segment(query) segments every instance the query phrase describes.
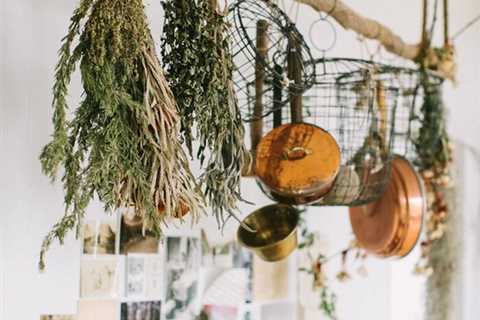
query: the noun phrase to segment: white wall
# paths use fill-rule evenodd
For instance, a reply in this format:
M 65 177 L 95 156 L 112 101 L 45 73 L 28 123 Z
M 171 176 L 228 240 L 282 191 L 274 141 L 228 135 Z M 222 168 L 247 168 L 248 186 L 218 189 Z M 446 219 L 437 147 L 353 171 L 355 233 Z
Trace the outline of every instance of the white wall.
M 40 275 L 37 270 L 37 255 L 42 238 L 62 212 L 63 193 L 58 184 L 52 186 L 46 177 L 42 175 L 37 157 L 42 146 L 47 142 L 51 133 L 51 88 L 59 41 L 65 32 L 69 18 L 77 0 L 2 0 L 0 15 L 0 64 L 2 68 L 0 81 L 0 143 L 2 154 L 0 161 L 0 210 L 0 320 L 36 320 L 41 312 L 74 313 L 78 294 L 79 243 L 71 238 L 63 248 L 54 246 L 48 256 L 47 273 Z M 411 275 L 417 252 L 409 259 L 391 262 L 372 259 L 368 261 L 369 277 L 334 286 L 339 296 L 339 319 L 408 320 L 422 319 L 423 291 L 422 280 Z M 451 111 L 451 131 L 453 136 L 479 149 L 480 126 L 475 120 L 480 118 L 478 89 L 480 64 L 478 60 L 480 48 L 478 41 L 480 25 L 464 36 L 458 44 L 460 55 L 459 86 L 456 90 L 447 85 L 446 98 Z M 364 14 L 385 22 L 412 43 L 419 39 L 419 0 L 383 1 L 377 0 L 347 1 Z M 310 223 L 321 230 L 332 252 L 344 246 L 352 238 L 346 208 L 312 209 L 308 214 Z M 466 175 L 470 177 L 465 193 L 465 211 L 468 215 L 466 230 L 473 234 L 473 226 L 478 226 L 478 179 L 474 178 L 475 165 L 470 157 Z M 475 0 L 461 0 L 452 5 L 452 29 L 456 30 L 467 19 L 480 11 L 480 3 Z M 337 28 L 339 40 L 332 54 L 342 56 L 358 56 L 359 52 L 355 34 Z M 464 320 L 477 319 L 475 312 L 480 304 L 472 286 L 463 286 L 465 298 Z M 157 40 L 161 24 L 159 0 L 148 0 L 147 8 Z M 252 180 L 246 180 L 243 187 L 245 197 L 259 205 L 268 202 L 259 192 Z M 465 280 L 479 284 L 474 264 L 479 260 L 471 258 L 464 267 L 467 273 Z M 300 22 L 301 31 L 308 32 L 309 22 L 318 16 L 307 8 Z M 478 240 L 472 236 L 464 248 L 469 257 L 478 251 Z M 78 76 L 71 89 L 72 107 L 80 92 Z M 224 232 L 225 237 L 232 237 L 236 227 L 233 221 Z M 218 240 L 221 236 L 211 220 L 206 222 Z M 100 214 L 101 207 L 94 205 L 89 210 L 90 214 Z M 243 205 L 242 210 L 246 215 L 253 206 Z M 337 270 L 340 261 L 332 261 L 332 269 Z

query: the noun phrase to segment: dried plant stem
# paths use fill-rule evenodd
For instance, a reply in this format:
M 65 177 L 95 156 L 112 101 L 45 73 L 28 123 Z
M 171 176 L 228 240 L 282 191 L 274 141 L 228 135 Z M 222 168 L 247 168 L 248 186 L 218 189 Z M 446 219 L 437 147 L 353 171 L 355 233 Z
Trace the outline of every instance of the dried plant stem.
M 144 217 L 145 227 L 157 235 L 161 234 L 161 227 L 168 217 L 179 216 L 185 207 L 192 213 L 195 222 L 203 208 L 203 197 L 190 170 L 186 155 L 182 148 L 180 138 L 180 120 L 177 114 L 177 106 L 154 51 L 154 43 L 149 30 L 141 0 L 83 0 L 74 14 L 70 28 L 61 50 L 54 88 L 54 133 L 52 141 L 44 149 L 40 157 L 45 173 L 54 178 L 58 167 L 64 167 L 65 215 L 46 237 L 40 253 L 40 268 L 44 268 L 44 256 L 55 238 L 62 243 L 66 234 L 74 228 L 78 231 L 90 201 L 95 195 L 104 203 L 106 211 L 133 206 L 137 214 Z M 84 91 L 83 100 L 70 121 L 66 119 L 66 97 L 71 74 L 79 61 Z M 69 46 L 78 39 L 78 43 L 72 53 Z M 80 30 L 81 20 L 88 17 L 84 27 Z

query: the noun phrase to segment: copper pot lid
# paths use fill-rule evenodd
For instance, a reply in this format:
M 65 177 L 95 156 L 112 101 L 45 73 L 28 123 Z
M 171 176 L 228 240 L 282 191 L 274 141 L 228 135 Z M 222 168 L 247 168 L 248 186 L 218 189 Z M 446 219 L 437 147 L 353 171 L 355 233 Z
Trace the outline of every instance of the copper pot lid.
M 282 196 L 320 196 L 328 192 L 340 169 L 340 149 L 334 138 L 326 131 L 314 125 L 305 123 L 298 123 L 294 124 L 286 124 L 278 127 L 269 132 L 260 142 L 257 147 L 255 169 L 257 176 L 267 187 Z
M 367 205 L 350 208 L 350 220 L 353 231 L 360 245 L 368 251 L 377 255 L 386 257 L 397 256 L 402 257 L 408 254 L 414 247 L 419 237 L 421 231 L 422 219 L 426 209 L 422 183 L 411 164 L 406 160 L 400 157 L 392 159 L 392 168 L 391 175 L 384 194 L 377 201 Z

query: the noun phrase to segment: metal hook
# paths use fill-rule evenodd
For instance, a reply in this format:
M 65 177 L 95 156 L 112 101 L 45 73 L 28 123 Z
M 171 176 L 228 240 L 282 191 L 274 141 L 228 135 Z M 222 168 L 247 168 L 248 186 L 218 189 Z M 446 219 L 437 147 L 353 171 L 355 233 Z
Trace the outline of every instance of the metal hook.
M 335 47 L 337 40 L 337 33 L 335 27 L 331 21 L 324 19 L 320 18 L 312 23 L 310 26 L 309 31 L 309 35 L 310 41 L 313 47 L 320 52 L 324 53 L 329 51 Z M 329 46 L 322 48 L 318 46 L 314 39 L 315 39 L 314 34 L 314 28 L 319 22 L 324 22 L 328 24 L 330 26 L 333 36 L 331 44 Z

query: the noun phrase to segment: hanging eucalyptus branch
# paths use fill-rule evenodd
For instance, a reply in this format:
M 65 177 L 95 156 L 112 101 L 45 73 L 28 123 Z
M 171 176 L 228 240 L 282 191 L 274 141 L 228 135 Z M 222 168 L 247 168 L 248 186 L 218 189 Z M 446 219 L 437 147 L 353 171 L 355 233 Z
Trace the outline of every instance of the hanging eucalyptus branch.
M 40 268 L 44 268 L 44 256 L 54 239 L 58 239 L 62 243 L 66 234 L 73 229 L 78 230 L 88 204 L 95 195 L 104 203 L 106 210 L 133 206 L 138 214 L 145 217 L 145 227 L 157 234 L 161 233 L 161 225 L 166 217 L 180 216 L 184 207 L 188 207 L 195 219 L 202 210 L 202 197 L 189 168 L 188 161 L 180 142 L 180 123 L 177 113 L 177 106 L 154 51 L 154 45 L 146 19 L 142 0 L 82 0 L 71 18 L 71 24 L 60 51 L 60 58 L 57 66 L 53 91 L 53 116 L 54 132 L 52 141 L 44 147 L 40 157 L 43 171 L 53 179 L 61 166 L 64 170 L 63 185 L 65 192 L 65 215 L 45 238 L 41 251 Z M 84 91 L 83 98 L 72 119 L 67 121 L 67 107 L 66 98 L 71 77 L 78 63 L 80 67 Z M 83 29 L 81 22 L 86 19 Z M 73 50 L 73 42 L 78 42 Z
M 179 112 L 182 117 L 182 134 L 191 154 L 194 154 L 192 141 L 197 137 L 200 142 L 196 154 L 204 169 L 201 179 L 206 198 L 216 217 L 219 225 L 223 225 L 227 217 L 233 214 L 237 208 L 237 202 L 240 198 L 240 181 L 241 171 L 249 160 L 244 143 L 244 129 L 233 86 L 233 62 L 230 54 L 229 29 L 224 12 L 219 12 L 216 0 L 164 0 L 165 21 L 163 40 L 163 62 L 170 78 L 171 86 L 178 103 Z M 192 132 L 196 126 L 196 135 Z

